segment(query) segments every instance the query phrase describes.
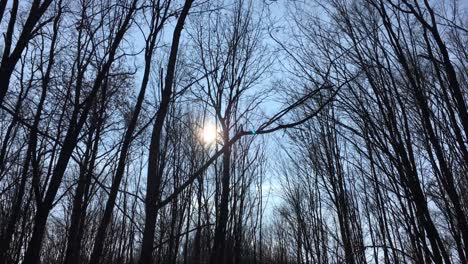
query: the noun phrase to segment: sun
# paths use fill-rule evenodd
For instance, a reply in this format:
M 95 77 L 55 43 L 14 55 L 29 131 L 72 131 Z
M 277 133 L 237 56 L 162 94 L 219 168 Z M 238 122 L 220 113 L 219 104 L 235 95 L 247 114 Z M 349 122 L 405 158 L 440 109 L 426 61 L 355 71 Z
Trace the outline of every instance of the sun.
M 214 143 L 217 139 L 218 135 L 218 133 L 217 129 L 215 125 L 211 123 L 207 123 L 209 124 L 205 124 L 201 131 L 201 135 L 202 141 L 206 144 Z

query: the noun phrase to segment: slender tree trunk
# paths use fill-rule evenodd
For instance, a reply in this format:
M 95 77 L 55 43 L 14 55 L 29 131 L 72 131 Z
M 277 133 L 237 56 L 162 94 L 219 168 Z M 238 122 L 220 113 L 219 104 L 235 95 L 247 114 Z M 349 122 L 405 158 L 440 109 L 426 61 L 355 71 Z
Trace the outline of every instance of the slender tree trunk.
M 157 214 L 157 206 L 160 195 L 162 176 L 160 149 L 161 134 L 166 116 L 168 111 L 173 92 L 173 84 L 180 39 L 185 22 L 192 4 L 194 0 L 186 0 L 175 27 L 172 39 L 172 44 L 167 69 L 164 87 L 161 102 L 156 117 L 152 132 L 149 155 L 147 181 L 147 186 L 145 202 L 145 220 L 141 253 L 140 257 L 139 264 L 152 264 L 153 243 L 155 234 L 155 229 Z
M 222 160 L 223 171 L 222 175 L 221 184 L 221 199 L 219 205 L 219 216 L 216 222 L 213 245 L 210 261 L 211 264 L 221 264 L 225 263 L 226 230 L 228 221 L 229 211 L 230 178 L 231 156 L 231 148 L 229 147 L 224 150 Z M 229 142 L 229 124 L 224 126 L 223 136 L 224 142 Z

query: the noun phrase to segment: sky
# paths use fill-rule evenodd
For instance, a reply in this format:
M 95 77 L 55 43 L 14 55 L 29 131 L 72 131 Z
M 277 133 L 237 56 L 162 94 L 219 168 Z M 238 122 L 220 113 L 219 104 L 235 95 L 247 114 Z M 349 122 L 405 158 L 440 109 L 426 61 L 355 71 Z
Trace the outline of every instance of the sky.
M 265 29 L 264 36 L 266 37 L 262 42 L 273 51 L 279 48 L 276 42 L 268 36 L 267 30 L 272 31 L 272 34 L 279 34 L 274 37 L 282 38 L 279 33 L 286 27 L 289 22 L 285 5 L 285 1 L 280 0 L 276 1 L 265 1 L 261 5 L 259 1 L 255 1 L 257 13 L 260 13 L 260 8 L 264 9 L 261 19 L 269 27 Z M 265 174 L 265 180 L 262 186 L 264 197 L 264 201 L 268 201 L 266 208 L 266 215 L 271 214 L 274 210 L 275 206 L 280 203 L 281 186 L 278 173 L 274 171 L 276 168 L 270 164 L 278 163 L 278 155 L 267 157 L 267 162 Z M 135 77 L 136 89 L 135 94 L 137 93 L 142 79 L 144 61 L 143 52 L 140 51 L 144 49 L 145 41 L 141 32 L 136 30 L 134 26 L 126 45 L 131 46 L 134 52 L 140 52 L 138 55 L 133 58 L 133 63 L 137 69 Z M 256 93 L 261 92 L 274 86 L 274 82 L 288 77 L 282 68 L 287 61 L 283 54 L 275 53 L 273 58 L 274 60 L 271 67 L 271 71 L 265 79 L 256 85 L 251 92 Z M 283 106 L 282 101 L 283 97 L 272 94 L 265 102 L 258 107 L 259 112 L 263 113 L 263 120 L 277 112 Z M 258 135 L 265 144 L 266 148 L 266 153 L 279 153 L 281 146 L 284 142 L 284 132 L 280 131 L 272 135 Z M 171 42 L 174 20 L 171 24 L 164 29 L 160 44 L 170 44 Z M 185 51 L 184 46 L 187 42 L 186 38 L 181 44 L 180 48 L 181 54 Z M 147 102 L 153 100 L 154 94 L 147 94 L 146 98 Z M 191 30 L 190 25 L 191 21 L 189 16 L 185 30 Z M 166 59 L 156 54 L 155 60 Z M 188 32 L 183 32 L 183 39 L 188 37 Z M 142 169 L 146 175 L 146 168 Z M 246 130 L 255 128 L 244 128 Z M 278 30 L 271 30 L 274 28 Z

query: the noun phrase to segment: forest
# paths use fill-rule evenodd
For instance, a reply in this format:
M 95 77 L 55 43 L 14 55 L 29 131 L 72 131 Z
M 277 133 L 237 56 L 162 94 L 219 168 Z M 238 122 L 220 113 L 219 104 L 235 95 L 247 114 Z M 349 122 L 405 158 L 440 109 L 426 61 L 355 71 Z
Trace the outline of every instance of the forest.
M 362 264 L 418 263 L 468 264 L 468 3 L 460 0 L 0 0 L 0 264 Z

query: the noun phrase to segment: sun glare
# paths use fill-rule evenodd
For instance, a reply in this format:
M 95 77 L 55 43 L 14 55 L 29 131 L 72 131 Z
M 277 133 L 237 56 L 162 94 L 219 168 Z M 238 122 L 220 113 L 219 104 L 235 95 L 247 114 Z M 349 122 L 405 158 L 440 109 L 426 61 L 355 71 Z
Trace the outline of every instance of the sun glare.
M 203 128 L 202 127 L 201 135 L 203 142 L 207 144 L 215 142 L 217 138 L 217 129 L 215 125 L 214 124 L 208 123 L 209 124 L 205 124 Z

